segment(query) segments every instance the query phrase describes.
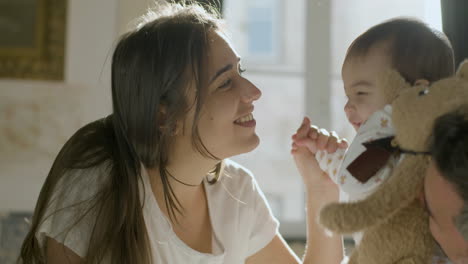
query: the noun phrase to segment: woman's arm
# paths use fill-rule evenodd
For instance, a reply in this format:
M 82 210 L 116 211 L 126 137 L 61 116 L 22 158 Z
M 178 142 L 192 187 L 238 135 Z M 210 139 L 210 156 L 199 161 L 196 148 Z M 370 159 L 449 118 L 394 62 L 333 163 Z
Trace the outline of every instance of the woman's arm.
M 330 178 L 327 174 L 322 171 L 315 157 L 316 150 L 326 150 L 330 153 L 334 152 L 339 148 L 347 148 L 347 142 L 338 139 L 337 135 L 316 131 L 311 131 L 310 126 L 310 120 L 305 118 L 301 126 L 293 137 L 294 142 L 292 153 L 297 167 L 304 181 L 306 191 L 307 219 L 307 244 L 303 262 L 305 264 L 339 264 L 342 260 L 344 255 L 343 252 L 342 237 L 337 235 L 331 237 L 325 234 L 324 230 L 317 222 L 318 215 L 321 208 L 328 203 L 339 201 L 339 191 L 338 187 Z M 263 264 L 278 263 L 295 264 L 300 263 L 300 261 L 285 242 L 280 235 L 276 235 L 272 241 L 264 248 L 246 260 L 246 264 Z M 301 146 L 295 143 L 301 141 Z
M 334 235 L 331 237 L 326 234 L 324 230 L 317 222 L 319 211 L 323 206 L 331 202 L 338 201 L 339 192 L 337 187 L 333 186 L 336 188 L 318 189 L 309 187 L 306 194 L 307 210 L 307 245 L 303 263 L 322 263 L 339 264 L 342 260 L 344 256 L 343 252 L 342 237 L 338 235 Z
M 81 258 L 75 253 L 67 247 L 53 239 L 54 238 L 47 237 L 46 247 L 47 257 L 46 255 L 47 260 L 46 263 L 51 264 L 78 264 L 83 263 Z
M 318 225 L 316 221 L 320 208 L 325 204 L 338 200 L 338 188 L 333 186 L 328 190 L 321 189 L 314 191 L 312 188 L 307 191 L 307 244 L 303 264 L 313 264 L 321 263 L 334 264 L 339 264 L 343 258 L 343 248 L 341 236 L 336 235 L 332 237 L 326 235 L 322 227 Z M 246 264 L 294 264 L 301 263 L 297 256 L 293 252 L 280 235 L 276 235 L 270 243 L 264 248 L 246 260 Z
M 305 186 L 306 191 L 307 229 L 307 244 L 305 253 L 303 263 L 308 263 L 319 264 L 323 263 L 330 264 L 339 264 L 343 258 L 343 252 L 342 237 L 337 235 L 331 237 L 325 234 L 324 230 L 317 222 L 320 210 L 325 205 L 339 200 L 339 191 L 338 187 L 324 171 L 322 171 L 315 156 L 316 151 L 321 150 L 325 150 L 329 153 L 335 152 L 338 148 L 342 149 L 347 147 L 347 143 L 339 139 L 337 135 L 333 133 L 331 134 L 326 131 L 315 128 L 311 128 L 310 120 L 306 117 L 297 132 L 293 137 L 294 142 L 292 152 L 296 166 L 301 176 Z M 295 144 L 301 142 L 301 145 Z
M 321 170 L 315 158 L 311 153 L 304 149 L 297 149 L 294 154 L 295 161 L 299 171 L 303 178 L 306 191 L 306 206 L 307 228 L 307 245 L 303 263 L 316 263 L 339 264 L 343 258 L 343 252 L 342 237 L 338 235 L 330 236 L 326 234 L 324 229 L 317 222 L 320 210 L 323 206 L 332 202 L 337 202 L 339 199 L 339 190 L 337 185 L 332 181 L 328 175 Z

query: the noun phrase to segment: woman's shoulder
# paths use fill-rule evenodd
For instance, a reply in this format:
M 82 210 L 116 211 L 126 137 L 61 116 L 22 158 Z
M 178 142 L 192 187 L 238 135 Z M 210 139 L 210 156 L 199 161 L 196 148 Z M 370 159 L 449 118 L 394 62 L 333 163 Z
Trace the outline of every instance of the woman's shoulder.
M 41 223 L 36 232 L 36 236 L 42 248 L 45 248 L 46 237 L 50 237 L 71 249 L 81 257 L 85 256 L 87 248 L 87 241 L 90 240 L 92 229 L 96 224 L 99 207 L 99 195 L 105 188 L 106 182 L 109 178 L 110 163 L 103 162 L 91 167 L 81 168 L 68 168 L 61 176 L 53 187 L 41 218 Z
M 63 179 L 67 181 L 76 181 L 80 184 L 85 184 L 93 182 L 97 184 L 101 183 L 109 177 L 112 166 L 112 161 L 104 161 L 100 163 L 90 167 L 80 168 L 74 168 L 68 169 L 68 171 L 64 174 Z
M 260 190 L 254 176 L 252 172 L 243 166 L 234 161 L 227 159 L 223 161 L 223 166 L 219 180 L 215 184 L 211 184 L 210 188 L 212 192 L 219 196 L 218 198 L 224 197 L 230 201 L 232 197 L 236 198 L 233 200 L 239 200 L 245 202 L 256 197 Z
M 52 195 L 57 199 L 71 203 L 89 198 L 95 195 L 104 188 L 110 176 L 111 162 L 106 161 L 97 165 L 86 168 L 76 168 L 68 169 L 57 182 Z
M 242 165 L 232 160 L 228 159 L 227 159 L 223 161 L 223 167 L 220 180 L 231 179 L 231 180 L 239 185 L 251 185 L 255 180 L 253 173 L 248 169 Z
M 223 161 L 224 165 L 224 170 L 227 172 L 229 172 L 237 174 L 242 175 L 245 177 L 253 177 L 253 175 L 251 171 L 242 165 L 230 159 L 226 159 Z

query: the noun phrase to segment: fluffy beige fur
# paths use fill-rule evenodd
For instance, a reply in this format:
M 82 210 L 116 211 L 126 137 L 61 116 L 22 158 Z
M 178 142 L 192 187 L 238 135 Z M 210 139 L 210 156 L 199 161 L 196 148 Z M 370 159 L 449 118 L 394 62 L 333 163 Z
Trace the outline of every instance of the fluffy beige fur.
M 406 154 L 398 166 L 394 168 L 391 176 L 372 194 L 362 201 L 351 203 L 336 203 L 328 205 L 321 210 L 319 221 L 327 229 L 336 233 L 352 233 L 360 231 L 365 231 L 360 245 L 353 251 L 348 264 L 426 264 L 430 262 L 435 243 L 430 234 L 428 223 L 428 216 L 417 198 L 422 189 L 425 172 L 430 158 L 426 155 L 418 155 Z M 382 78 L 388 100 L 393 105 L 393 124 L 395 128 L 395 141 L 400 148 L 418 152 L 427 152 L 433 124 L 436 118 L 468 103 L 468 60 L 461 64 L 456 76 L 435 82 L 428 87 L 420 86 L 409 87 L 397 72 L 388 73 L 386 77 Z

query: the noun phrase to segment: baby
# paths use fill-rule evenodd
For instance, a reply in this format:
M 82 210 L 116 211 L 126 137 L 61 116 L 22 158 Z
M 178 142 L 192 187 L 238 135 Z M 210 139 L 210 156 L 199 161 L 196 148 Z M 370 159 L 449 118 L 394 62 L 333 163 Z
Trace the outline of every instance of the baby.
M 344 108 L 348 120 L 357 132 L 356 136 L 348 150 L 345 149 L 346 143 L 340 141 L 335 133 L 331 134 L 322 129 L 310 126 L 310 120 L 306 117 L 301 126 L 293 138 L 293 152 L 298 168 L 305 168 L 304 160 L 295 155 L 296 150 L 306 148 L 313 154 L 321 169 L 326 172 L 340 190 L 340 201 L 356 201 L 365 198 L 390 176 L 392 168 L 399 162 L 399 155 L 390 155 L 385 162 L 378 164 L 372 160 L 373 156 L 365 155 L 366 147 L 365 143 L 381 139 L 385 143 L 387 138 L 394 134 L 391 117 L 390 97 L 385 95 L 382 87 L 377 85 L 378 77 L 391 69 L 397 70 L 405 79 L 408 83 L 422 85 L 450 76 L 454 73 L 453 51 L 447 38 L 441 33 L 427 27 L 424 23 L 414 20 L 399 18 L 384 22 L 371 28 L 356 39 L 349 48 L 342 67 L 342 76 L 344 87 L 348 100 Z M 321 150 L 324 142 L 335 141 L 339 144 L 339 148 Z M 353 234 L 356 244 L 360 243 L 361 233 Z M 302 175 L 304 179 L 311 176 Z M 299 171 L 304 175 L 304 170 Z

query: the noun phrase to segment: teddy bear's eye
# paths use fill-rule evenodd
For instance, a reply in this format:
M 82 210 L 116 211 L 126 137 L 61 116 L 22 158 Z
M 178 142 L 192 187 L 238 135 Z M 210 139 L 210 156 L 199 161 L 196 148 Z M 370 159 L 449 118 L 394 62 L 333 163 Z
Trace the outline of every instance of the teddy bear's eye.
M 427 89 L 423 89 L 425 90 L 421 90 L 418 95 L 420 96 L 424 96 L 428 94 L 429 92 L 429 90 Z

